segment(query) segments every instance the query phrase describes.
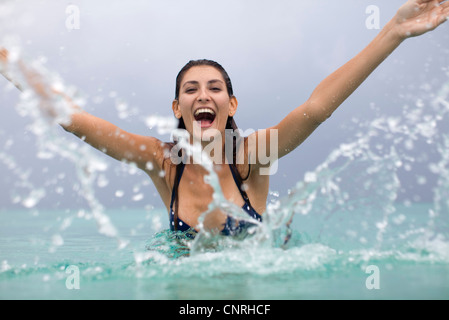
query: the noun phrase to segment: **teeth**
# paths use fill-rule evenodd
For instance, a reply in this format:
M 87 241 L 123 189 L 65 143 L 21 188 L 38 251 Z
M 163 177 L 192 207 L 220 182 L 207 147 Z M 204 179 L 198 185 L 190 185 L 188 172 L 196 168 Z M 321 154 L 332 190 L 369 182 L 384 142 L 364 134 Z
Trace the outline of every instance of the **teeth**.
M 197 116 L 201 113 L 209 113 L 213 115 L 215 115 L 215 112 L 213 110 L 206 108 L 202 108 L 198 109 L 195 113 L 194 116 Z

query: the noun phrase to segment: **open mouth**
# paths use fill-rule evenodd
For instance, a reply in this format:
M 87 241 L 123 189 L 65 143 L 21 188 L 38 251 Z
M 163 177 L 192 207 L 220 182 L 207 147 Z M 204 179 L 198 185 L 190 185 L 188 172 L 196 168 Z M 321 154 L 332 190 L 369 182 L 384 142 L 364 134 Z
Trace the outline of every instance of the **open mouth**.
M 212 109 L 206 108 L 200 108 L 195 112 L 194 116 L 195 120 L 200 123 L 200 127 L 202 128 L 211 126 L 215 118 L 215 113 Z

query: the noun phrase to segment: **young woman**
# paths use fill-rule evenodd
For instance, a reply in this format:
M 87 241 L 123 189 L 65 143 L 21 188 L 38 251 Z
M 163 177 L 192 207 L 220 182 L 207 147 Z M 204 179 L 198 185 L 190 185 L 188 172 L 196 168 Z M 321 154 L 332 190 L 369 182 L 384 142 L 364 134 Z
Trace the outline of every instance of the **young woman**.
M 261 221 L 265 210 L 269 186 L 269 175 L 266 170 L 271 162 L 259 155 L 275 154 L 277 158 L 283 157 L 297 147 L 350 96 L 363 81 L 407 38 L 421 35 L 441 25 L 449 17 L 449 3 L 441 0 L 409 0 L 402 6 L 371 43 L 352 59 L 321 82 L 312 93 L 309 99 L 290 113 L 279 123 L 270 128 L 256 132 L 242 139 L 236 138 L 240 143 L 232 142 L 232 153 L 226 152 L 226 131 L 238 129 L 233 119 L 238 109 L 238 102 L 233 93 L 231 82 L 227 73 L 218 63 L 208 60 L 190 61 L 177 75 L 175 99 L 172 104 L 174 116 L 179 120 L 179 128 L 187 130 L 189 143 L 200 142 L 203 150 L 208 149 L 214 164 L 213 169 L 217 177 L 223 194 L 228 201 L 242 208 L 249 219 L 235 219 L 218 208 L 212 208 L 202 223 L 203 228 L 229 235 L 245 230 L 252 222 Z M 201 215 L 208 210 L 213 197 L 213 187 L 203 179 L 209 173 L 203 165 L 192 160 L 190 156 L 175 148 L 176 143 L 164 143 L 153 137 L 137 135 L 125 131 L 74 106 L 69 124 L 60 124 L 67 130 L 108 155 L 118 160 L 134 163 L 150 176 L 169 212 L 171 230 L 198 230 Z M 42 85 L 38 78 L 25 71 L 28 85 L 45 100 L 56 93 Z M 8 55 L 6 50 L 2 50 L 0 57 L 7 70 Z M 13 82 L 4 70 L 4 76 Z

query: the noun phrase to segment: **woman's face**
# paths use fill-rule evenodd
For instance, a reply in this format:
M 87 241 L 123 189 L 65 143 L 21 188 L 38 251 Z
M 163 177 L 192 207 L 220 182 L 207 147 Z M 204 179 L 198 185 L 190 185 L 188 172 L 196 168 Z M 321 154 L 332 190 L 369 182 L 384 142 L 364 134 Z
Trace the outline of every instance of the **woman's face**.
M 185 74 L 181 82 L 180 87 L 179 98 L 173 102 L 173 111 L 177 119 L 183 118 L 187 131 L 196 138 L 200 138 L 197 133 L 204 137 L 209 130 L 207 136 L 214 135 L 218 130 L 222 135 L 225 129 L 228 116 L 234 116 L 237 106 L 237 101 L 235 97 L 230 97 L 228 93 L 225 81 L 219 70 L 211 66 L 196 66 L 189 69 Z

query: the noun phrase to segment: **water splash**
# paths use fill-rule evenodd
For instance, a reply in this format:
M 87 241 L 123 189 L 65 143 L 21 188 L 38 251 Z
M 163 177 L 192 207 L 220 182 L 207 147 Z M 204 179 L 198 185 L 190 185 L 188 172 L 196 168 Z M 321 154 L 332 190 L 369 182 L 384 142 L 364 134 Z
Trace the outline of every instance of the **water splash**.
M 438 94 L 426 100 L 419 98 L 416 102 L 416 109 L 406 111 L 403 117 L 382 117 L 360 124 L 361 130 L 355 141 L 341 145 L 328 156 L 326 160 L 309 173 L 290 190 L 287 196 L 279 198 L 269 204 L 262 224 L 254 230 L 254 236 L 246 239 L 238 239 L 216 236 L 203 232 L 195 241 L 183 243 L 184 248 L 189 248 L 183 256 L 193 253 L 194 257 L 215 252 L 236 257 L 250 254 L 259 263 L 259 250 L 285 250 L 288 254 L 300 247 L 318 244 L 348 255 L 351 261 L 367 261 L 384 257 L 390 259 L 418 261 L 447 261 L 448 210 L 447 193 L 449 189 L 448 154 L 449 142 L 445 127 L 440 125 L 448 120 L 448 82 Z M 429 170 L 439 176 L 434 192 L 434 206 L 430 209 L 423 209 L 423 213 L 416 216 L 407 210 L 411 205 L 406 199 L 405 206 L 399 206 L 398 199 L 405 180 L 401 171 L 412 172 L 411 168 L 427 161 L 420 158 L 420 152 L 414 146 L 424 144 L 429 150 L 437 150 L 441 160 L 428 166 Z M 245 218 L 228 207 L 213 174 L 209 167 L 211 185 L 215 189 L 214 199 L 219 200 L 211 205 L 211 209 L 220 208 L 241 218 Z M 417 181 L 428 183 L 421 177 Z M 277 259 L 284 259 L 278 255 Z
M 83 106 L 83 99 L 76 95 L 76 89 L 72 87 L 66 87 L 58 75 L 47 70 L 40 59 L 29 62 L 25 62 L 21 57 L 17 47 L 13 47 L 9 54 L 7 63 L 2 64 L 2 71 L 21 91 L 20 100 L 17 106 L 17 111 L 21 116 L 26 117 L 30 120 L 28 128 L 36 137 L 36 143 L 39 150 L 36 157 L 43 159 L 48 159 L 58 156 L 65 159 L 74 164 L 80 186 L 79 193 L 87 202 L 91 210 L 91 215 L 97 223 L 99 233 L 117 240 L 119 249 L 125 247 L 127 242 L 119 237 L 116 229 L 104 212 L 104 208 L 95 196 L 95 190 L 94 185 L 99 173 L 107 170 L 107 164 L 96 156 L 86 145 L 80 147 L 76 144 L 67 142 L 56 129 L 59 123 L 68 123 L 74 110 L 73 105 Z M 34 207 L 38 201 L 45 196 L 45 191 L 39 188 L 35 189 L 30 185 L 33 189 L 28 197 L 22 201 L 23 205 L 28 208 Z M 60 235 L 54 235 L 60 239 L 54 243 L 61 243 Z M 14 162 L 10 160 L 8 166 L 14 166 Z M 7 161 L 7 157 L 2 155 L 3 162 Z M 61 95 L 62 91 L 66 96 Z
M 201 256 L 213 252 L 239 256 L 243 253 L 282 249 L 289 252 L 303 246 L 318 244 L 329 249 L 329 255 L 336 250 L 374 249 L 378 252 L 400 247 L 411 240 L 415 240 L 414 244 L 418 249 L 424 243 L 436 244 L 434 249 L 442 247 L 447 243 L 448 181 L 448 135 L 439 124 L 447 120 L 448 108 L 447 97 L 448 85 L 444 84 L 439 94 L 430 101 L 416 100 L 416 109 L 410 110 L 401 117 L 380 117 L 363 124 L 363 133 L 359 133 L 355 141 L 341 145 L 329 155 L 327 159 L 314 170 L 305 174 L 304 180 L 299 182 L 287 195 L 269 204 L 265 216 L 264 223 L 257 223 L 250 238 L 243 239 L 215 236 L 205 230 L 202 223 L 206 215 L 217 209 L 236 218 L 254 222 L 237 207 L 225 199 L 211 161 L 201 150 L 200 146 L 187 144 L 187 139 L 179 139 L 181 146 L 189 156 L 198 157 L 208 172 L 206 180 L 214 189 L 213 201 L 200 219 L 200 231 L 193 241 L 165 233 L 157 234 L 147 247 L 148 252 L 135 252 L 135 261 L 139 264 L 147 260 L 168 263 L 167 257 Z M 55 124 L 66 119 L 70 114 L 70 109 L 65 100 L 56 95 L 44 101 L 33 88 L 27 86 L 26 75 L 17 64 L 20 56 L 16 55 L 12 69 L 8 70 L 19 82 L 23 92 L 18 108 L 18 113 L 31 119 L 30 128 L 37 138 L 40 158 L 62 157 L 75 164 L 82 188 L 80 193 L 88 202 L 100 233 L 118 239 L 118 234 L 95 195 L 95 185 L 104 184 L 105 163 L 91 154 L 87 147 L 79 148 L 66 143 L 53 129 Z M 401 212 L 397 212 L 395 206 L 401 184 L 398 171 L 411 163 L 416 163 L 415 145 L 423 142 L 430 147 L 437 145 L 441 160 L 431 165 L 429 169 L 440 177 L 434 193 L 434 207 L 429 213 L 427 225 L 409 228 L 397 235 L 393 235 L 408 218 Z M 60 78 L 47 71 L 39 61 L 30 63 L 31 68 L 43 77 L 48 86 L 69 92 L 73 100 L 77 100 L 76 90 L 65 87 Z M 33 207 L 45 194 L 45 190 L 30 185 L 31 195 L 21 200 L 25 207 Z M 164 131 L 173 128 L 174 123 L 149 116 L 147 123 Z M 1 158 L 5 165 L 14 167 L 14 160 L 3 152 Z M 60 235 L 56 234 L 52 242 L 56 248 L 64 243 Z M 119 248 L 127 244 L 119 239 Z M 23 175 L 21 180 L 28 181 Z

